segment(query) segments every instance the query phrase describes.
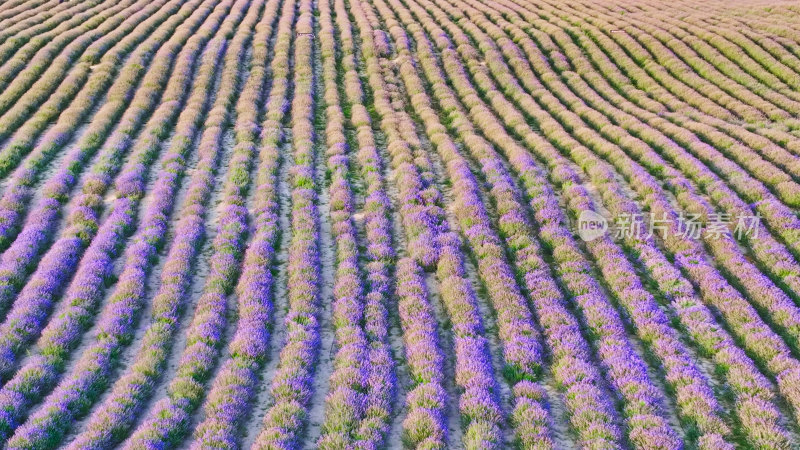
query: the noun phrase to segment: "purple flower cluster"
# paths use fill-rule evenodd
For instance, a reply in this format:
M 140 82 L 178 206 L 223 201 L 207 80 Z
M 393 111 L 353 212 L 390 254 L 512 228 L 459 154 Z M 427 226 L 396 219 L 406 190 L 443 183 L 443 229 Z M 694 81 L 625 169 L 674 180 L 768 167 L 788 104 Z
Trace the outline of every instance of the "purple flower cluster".
M 413 385 L 406 397 L 408 412 L 404 421 L 404 441 L 410 446 L 417 448 L 445 448 L 447 443 L 446 408 L 448 398 L 443 386 L 443 374 L 444 357 L 436 330 L 437 324 L 426 294 L 427 290 L 418 265 L 410 258 L 399 260 L 396 274 L 398 286 L 398 304 L 405 346 L 405 354 Z

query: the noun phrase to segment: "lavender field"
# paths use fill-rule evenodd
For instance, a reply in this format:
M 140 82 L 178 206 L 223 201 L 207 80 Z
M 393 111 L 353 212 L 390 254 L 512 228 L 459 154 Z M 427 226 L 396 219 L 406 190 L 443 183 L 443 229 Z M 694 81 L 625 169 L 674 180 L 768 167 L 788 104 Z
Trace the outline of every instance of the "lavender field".
M 800 449 L 800 2 L 779 0 L 0 0 L 0 449 L 425 449 Z

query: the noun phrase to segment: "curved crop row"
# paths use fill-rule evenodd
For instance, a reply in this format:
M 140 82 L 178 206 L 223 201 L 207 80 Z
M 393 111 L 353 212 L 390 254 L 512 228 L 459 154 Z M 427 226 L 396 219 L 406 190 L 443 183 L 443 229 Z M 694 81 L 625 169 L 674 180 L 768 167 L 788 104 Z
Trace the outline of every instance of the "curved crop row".
M 262 94 L 266 77 L 266 60 L 253 60 L 253 69 L 236 106 L 237 119 L 234 125 L 236 141 L 223 190 L 224 197 L 220 205 L 220 221 L 213 245 L 214 252 L 211 261 L 211 271 L 206 279 L 202 294 L 195 308 L 195 314 L 188 330 L 186 346 L 182 353 L 176 377 L 170 380 L 167 397 L 157 402 L 123 448 L 165 445 L 183 435 L 191 413 L 199 406 L 204 394 L 204 384 L 214 367 L 226 324 L 227 297 L 234 289 L 239 276 L 247 229 L 246 195 L 251 186 L 251 174 L 255 156 L 259 158 L 258 167 L 268 172 L 275 170 L 278 156 L 268 151 L 259 153 L 257 141 L 258 127 L 258 108 L 254 107 Z M 273 67 L 281 69 L 288 65 L 289 31 L 294 18 L 294 5 L 288 2 L 284 4 L 278 24 Z M 274 94 L 279 105 L 285 100 L 286 79 L 284 70 L 277 70 L 274 75 L 270 97 Z M 266 59 L 267 53 L 263 51 L 254 56 Z
M 3 387 L 0 396 L 7 402 L 3 409 L 5 413 L 3 428 L 12 430 L 20 425 L 20 419 L 31 405 L 48 392 L 44 387 L 56 381 L 63 367 L 66 350 L 75 343 L 76 336 L 71 333 L 60 335 L 61 328 L 57 324 L 50 331 L 55 331 L 55 335 L 45 334 L 44 348 L 48 348 L 45 358 L 31 360 L 10 380 Z M 84 354 L 83 359 L 90 367 L 80 365 L 75 369 L 69 382 L 65 382 L 58 387 L 71 394 L 61 397 L 56 393 L 49 395 L 48 400 L 68 405 L 73 401 L 80 409 L 82 392 L 78 390 L 70 390 L 70 383 L 94 379 L 96 364 L 103 365 L 98 353 L 103 351 L 113 353 L 113 346 L 106 346 L 110 342 L 118 345 L 126 333 L 114 323 L 114 319 L 125 322 L 126 315 L 122 309 L 114 307 L 102 314 L 99 323 L 108 342 L 101 342 Z M 97 270 L 110 257 L 99 251 L 93 251 L 84 262 L 87 268 L 82 277 L 75 277 L 67 295 L 75 295 L 77 312 L 82 312 L 80 301 L 87 295 L 89 304 L 99 301 L 104 281 L 102 275 L 108 274 L 108 269 Z M 129 215 L 135 214 L 135 204 L 141 197 L 141 192 L 130 190 L 115 201 L 109 218 L 104 221 L 100 231 L 118 244 L 123 237 L 115 224 L 122 210 Z M 127 177 L 132 187 L 146 175 L 143 171 L 147 166 L 135 163 L 143 163 L 157 155 L 156 149 L 161 149 L 160 141 L 156 140 L 156 145 L 144 145 L 138 149 L 140 161 L 134 160 L 123 172 L 120 181 Z M 111 301 L 113 306 L 118 306 L 122 301 L 136 296 L 130 291 L 141 291 L 142 285 L 136 280 L 126 283 L 124 277 L 133 277 L 137 270 L 132 267 L 122 277 L 113 296 L 118 302 Z M 192 17 L 188 27 L 175 37 L 175 41 L 186 40 L 191 31 L 206 19 L 211 8 L 197 9 L 198 14 Z M 135 263 L 148 265 L 148 260 L 139 258 L 138 247 L 149 246 L 148 240 L 142 237 L 135 246 L 127 251 L 126 259 Z M 73 217 L 76 228 L 87 222 L 83 218 L 94 219 L 90 201 L 85 207 L 77 209 Z M 159 207 L 171 207 L 171 198 L 162 199 L 166 204 L 154 202 L 151 220 L 165 220 L 158 212 Z M 59 414 L 54 410 L 41 409 L 42 424 L 54 418 L 48 414 Z M 72 317 L 68 314 L 57 318 L 57 323 L 68 326 Z M 198 34 L 197 40 L 210 38 L 216 27 L 211 27 L 203 34 Z M 185 57 L 195 58 L 191 54 L 199 49 L 193 44 Z M 155 226 L 150 232 L 158 234 L 160 228 Z M 87 200 L 93 199 L 89 192 L 83 196 Z M 112 248 L 116 245 L 101 247 L 97 250 Z M 56 429 L 66 423 L 53 424 Z M 164 170 L 165 177 L 171 172 Z M 91 242 L 103 242 L 96 239 Z M 191 64 L 186 69 L 191 70 Z
M 289 179 L 292 205 L 291 218 L 291 237 L 288 260 L 288 310 L 285 320 L 287 340 L 278 357 L 279 363 L 270 387 L 271 403 L 264 417 L 262 428 L 252 448 L 291 447 L 298 442 L 306 421 L 307 410 L 312 394 L 312 376 L 319 349 L 320 273 L 318 177 L 315 165 L 317 159 L 314 127 L 315 113 L 315 78 L 313 63 L 315 22 L 310 1 L 303 0 L 298 3 L 297 21 L 294 27 L 294 96 L 291 107 L 292 123 L 292 163 Z
M 377 302 L 380 306 L 387 287 L 385 261 L 392 256 L 391 248 L 385 244 L 390 239 L 386 225 L 382 230 L 376 228 L 374 219 L 368 222 L 366 245 L 372 250 L 372 256 L 378 262 L 363 267 L 356 224 L 352 217 L 356 209 L 354 193 L 349 180 L 352 176 L 351 151 L 345 128 L 347 120 L 369 120 L 368 116 L 346 118 L 342 109 L 338 83 L 337 46 L 334 25 L 331 16 L 331 2 L 320 4 L 320 38 L 326 119 L 327 170 L 330 175 L 329 188 L 331 228 L 336 249 L 334 296 L 332 306 L 337 348 L 330 385 L 325 403 L 325 415 L 319 445 L 323 448 L 338 448 L 356 445 L 360 441 L 377 442 L 376 436 L 362 434 L 362 423 L 369 410 L 373 415 L 379 413 L 388 419 L 387 399 L 367 395 L 385 386 L 373 386 L 373 381 L 386 383 L 374 375 L 373 364 L 385 361 L 390 357 L 384 355 L 373 362 L 372 349 L 367 330 L 367 301 Z M 356 81 L 351 50 L 349 54 L 349 70 L 342 76 L 346 81 L 345 92 L 355 91 L 354 96 L 360 97 L 360 87 Z M 375 192 L 371 206 L 385 206 L 375 201 L 382 192 Z M 380 433 L 380 423 L 369 424 L 379 429 L 365 430 Z M 337 15 L 343 11 L 339 7 Z
M 499 409 L 496 398 L 496 382 L 488 355 L 488 342 L 482 335 L 483 329 L 472 290 L 464 276 L 457 238 L 448 233 L 441 209 L 435 204 L 441 196 L 430 184 L 429 164 L 417 167 L 425 161 L 412 156 L 412 147 L 406 139 L 414 135 L 414 127 L 405 124 L 408 119 L 397 111 L 402 105 L 391 98 L 392 89 L 383 79 L 385 56 L 376 46 L 363 48 L 367 71 L 381 127 L 387 138 L 387 148 L 391 156 L 393 176 L 400 190 L 398 210 L 401 216 L 409 252 L 423 267 L 439 266 L 437 277 L 441 286 L 441 298 L 453 324 L 456 382 L 460 387 L 459 405 L 464 426 L 464 446 L 498 445 L 497 425 Z M 424 388 L 412 390 L 406 398 L 409 405 L 418 405 L 414 415 L 408 415 L 403 423 L 405 439 L 414 444 L 440 448 L 446 445 L 444 430 L 436 431 L 444 419 L 432 411 L 426 411 L 427 407 L 442 408 L 446 400 L 435 386 L 433 393 Z M 359 2 L 350 2 L 351 7 L 361 38 L 362 46 L 372 43 L 371 11 Z M 436 427 L 430 436 L 426 432 L 429 426 Z M 435 394 L 430 400 L 427 395 Z
M 388 307 L 394 278 L 391 272 L 396 256 L 392 245 L 390 200 L 386 191 L 387 185 L 383 173 L 385 169 L 383 159 L 378 151 L 371 117 L 365 105 L 364 89 L 361 84 L 356 57 L 356 45 L 347 9 L 344 0 L 334 0 L 334 7 L 341 45 L 343 77 L 345 83 L 343 89 L 348 108 L 350 125 L 355 128 L 356 156 L 362 181 L 366 182 L 364 205 L 364 232 L 366 239 L 367 272 L 365 277 L 370 289 L 366 297 L 364 326 L 370 345 L 368 358 L 369 364 L 369 382 L 365 398 L 365 413 L 358 432 L 366 446 L 378 444 L 385 437 L 395 389 L 395 369 L 388 341 L 389 330 Z
M 65 230 L 47 253 L 16 299 L 4 322 L 0 326 L 0 353 L 2 357 L 2 368 L 7 369 L 22 346 L 41 329 L 54 300 L 71 273 L 69 267 L 79 260 L 83 250 L 90 243 L 100 224 L 100 213 L 102 209 L 100 183 L 86 182 L 82 195 L 76 199 Z M 140 117 L 162 97 L 163 103 L 156 110 L 146 125 L 135 146 L 132 134 L 123 138 L 134 150 L 114 182 L 117 195 L 115 200 L 131 199 L 135 202 L 143 196 L 147 171 L 162 149 L 161 142 L 165 139 L 178 112 L 186 98 L 187 88 L 192 81 L 195 62 L 205 43 L 216 31 L 230 6 L 223 3 L 208 18 L 209 26 L 186 41 L 186 46 L 178 55 L 174 55 L 176 49 L 156 61 L 153 84 L 138 92 L 148 100 L 137 112 Z M 116 170 L 113 164 L 108 164 L 98 173 L 108 180 Z M 170 70 L 174 60 L 178 61 L 178 71 L 169 79 Z M 190 26 L 186 30 L 187 36 L 193 31 Z
M 141 95 L 136 100 L 137 80 L 149 72 L 145 69 L 162 45 L 166 43 L 175 30 L 191 13 L 200 1 L 171 0 L 161 12 L 150 17 L 142 23 L 142 28 L 120 40 L 119 50 L 104 56 L 102 63 L 90 79 L 87 89 L 83 89 L 71 106 L 61 113 L 58 120 L 45 135 L 37 140 L 34 134 L 8 144 L 7 148 L 28 149 L 32 150 L 20 168 L 13 173 L 0 201 L 0 246 L 5 247 L 15 240 L 40 239 L 50 221 L 28 221 L 18 236 L 20 223 L 25 216 L 26 206 L 34 192 L 33 188 L 50 159 L 67 143 L 91 109 L 91 105 L 98 99 L 117 74 L 117 64 L 126 53 L 135 50 L 128 62 L 119 73 L 119 77 L 109 89 L 106 99 L 79 140 L 64 157 L 61 169 L 54 173 L 40 189 L 44 200 L 33 209 L 31 215 L 51 213 L 49 209 L 57 208 L 68 199 L 69 194 L 87 165 L 87 160 L 99 150 L 129 104 L 136 105 L 133 100 L 141 102 L 147 99 Z M 27 251 L 25 260 L 33 258 L 40 249 L 38 241 L 34 241 Z M 131 17 L 139 19 L 141 13 Z M 140 41 L 142 46 L 134 49 Z
M 176 240 L 172 243 L 161 277 L 161 284 L 153 299 L 153 316 L 142 340 L 142 345 L 129 369 L 114 385 L 110 394 L 92 414 L 84 431 L 70 445 L 71 449 L 107 447 L 118 442 L 128 431 L 149 394 L 169 352 L 170 341 L 179 323 L 180 311 L 191 278 L 190 270 L 205 232 L 203 221 L 221 151 L 223 128 L 229 120 L 227 110 L 232 103 L 239 76 L 238 68 L 244 55 L 244 50 L 261 9 L 260 5 L 250 9 L 247 1 L 233 6 L 237 13 L 228 16 L 222 26 L 221 35 L 217 36 L 206 51 L 207 58 L 212 58 L 218 41 L 222 45 L 231 38 L 225 53 L 219 90 L 210 111 L 197 147 L 200 154 L 197 167 L 189 181 L 186 203 L 182 206 L 175 232 Z M 188 102 L 190 107 L 183 110 L 177 127 L 178 133 L 173 139 L 173 155 L 167 158 L 173 171 L 178 174 L 197 133 L 198 118 L 206 106 L 206 92 L 197 88 Z M 238 20 L 242 21 L 235 35 Z M 212 74 L 215 68 L 210 64 Z M 245 11 L 248 15 L 242 20 Z
M 98 56 L 98 49 L 106 50 L 119 41 L 141 21 L 163 4 L 159 2 L 151 3 L 122 2 L 94 17 L 106 19 L 93 29 L 95 22 L 84 22 L 84 29 L 88 30 L 65 48 L 61 54 L 55 57 L 43 56 L 34 59 L 38 61 L 44 60 L 48 62 L 47 70 L 40 74 L 31 74 L 35 80 L 30 86 L 12 84 L 0 96 L 6 100 L 6 107 L 2 107 L 3 114 L 0 118 L 0 141 L 15 133 L 24 137 L 25 133 L 35 136 L 61 112 L 80 90 L 92 71 L 91 58 Z M 21 124 L 28 119 L 33 113 L 33 117 L 27 122 L 23 132 L 19 130 Z M 85 52 L 91 47 L 93 53 L 89 56 Z M 19 91 L 20 95 L 16 96 L 12 95 L 14 91 Z M 23 79 L 21 74 L 15 81 Z

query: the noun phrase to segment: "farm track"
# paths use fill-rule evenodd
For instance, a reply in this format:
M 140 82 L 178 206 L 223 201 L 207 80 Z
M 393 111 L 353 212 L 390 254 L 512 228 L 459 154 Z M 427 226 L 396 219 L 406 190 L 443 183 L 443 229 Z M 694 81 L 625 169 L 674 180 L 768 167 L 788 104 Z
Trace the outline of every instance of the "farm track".
M 278 448 L 442 448 L 787 449 L 800 447 L 800 27 L 800 5 L 791 0 L 601 2 L 538 0 L 0 0 L 0 442 L 7 449 Z M 586 217 L 609 227 L 592 235 Z

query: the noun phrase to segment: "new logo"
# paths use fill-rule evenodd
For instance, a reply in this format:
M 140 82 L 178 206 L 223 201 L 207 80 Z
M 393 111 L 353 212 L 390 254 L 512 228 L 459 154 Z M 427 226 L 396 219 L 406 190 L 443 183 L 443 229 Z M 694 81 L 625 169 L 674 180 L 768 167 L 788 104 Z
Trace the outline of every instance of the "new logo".
M 591 210 L 583 210 L 578 219 L 578 234 L 584 241 L 588 242 L 598 238 L 604 235 L 608 229 L 608 222 L 604 217 Z

